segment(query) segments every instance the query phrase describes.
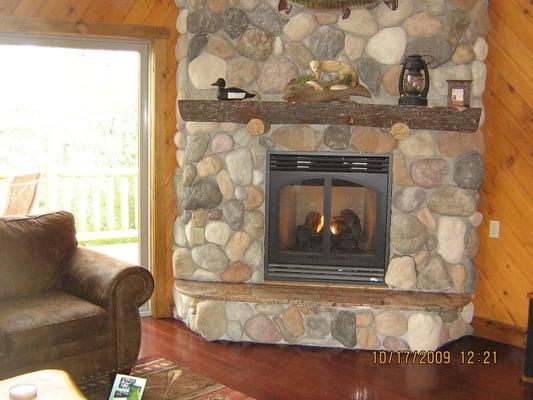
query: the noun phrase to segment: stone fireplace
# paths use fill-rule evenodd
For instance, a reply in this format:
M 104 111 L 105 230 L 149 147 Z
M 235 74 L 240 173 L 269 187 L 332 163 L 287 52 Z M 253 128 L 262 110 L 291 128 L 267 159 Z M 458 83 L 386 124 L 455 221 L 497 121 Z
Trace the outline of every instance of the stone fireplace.
M 175 141 L 177 149 L 176 193 L 179 216 L 175 223 L 174 274 L 175 316 L 207 339 L 370 349 L 407 350 L 431 350 L 471 332 L 473 306 L 470 300 L 478 279 L 474 261 L 478 244 L 476 229 L 482 218 L 477 210 L 483 175 L 483 134 L 412 129 L 408 137 L 397 141 L 386 128 L 339 125 L 274 125 L 264 136 L 249 135 L 244 124 L 179 120 Z M 382 4 L 371 10 L 354 9 L 347 20 L 338 11 L 324 12 L 295 7 L 289 16 L 277 13 L 277 1 L 237 0 L 177 0 L 181 10 L 176 26 L 181 35 L 176 46 L 178 99 L 216 99 L 211 84 L 222 76 L 230 84 L 257 93 L 261 100 L 281 100 L 287 82 L 308 70 L 308 62 L 315 58 L 349 61 L 358 71 L 362 82 L 374 97 L 355 101 L 377 104 L 397 104 L 400 63 L 404 55 L 417 52 L 432 55 L 430 106 L 446 106 L 446 79 L 473 79 L 471 107 L 482 107 L 481 98 L 485 87 L 487 46 L 484 37 L 489 29 L 486 0 L 399 0 L 400 6 L 394 13 Z

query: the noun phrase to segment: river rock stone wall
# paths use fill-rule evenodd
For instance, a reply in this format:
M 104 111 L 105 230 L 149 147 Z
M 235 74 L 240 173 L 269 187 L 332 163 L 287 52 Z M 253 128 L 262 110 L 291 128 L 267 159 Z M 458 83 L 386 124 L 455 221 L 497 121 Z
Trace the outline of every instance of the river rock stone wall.
M 274 125 L 265 136 L 251 136 L 244 125 L 229 123 L 187 122 L 180 119 L 178 109 L 178 124 L 175 139 L 177 163 L 176 188 L 179 216 L 175 223 L 174 276 L 178 279 L 221 282 L 263 283 L 265 171 L 265 150 L 393 153 L 393 186 L 390 261 L 386 276 L 387 285 L 394 289 L 439 292 L 473 293 L 478 279 L 473 261 L 479 242 L 476 230 L 483 218 L 478 211 L 479 193 L 483 178 L 484 134 L 415 130 L 404 140 L 395 140 L 387 130 L 363 127 L 295 125 Z M 393 13 L 384 3 L 371 10 L 355 8 L 348 19 L 342 19 L 339 11 L 324 12 L 295 7 L 289 16 L 277 12 L 277 0 L 175 0 L 181 11 L 176 24 L 180 35 L 176 46 L 178 99 L 216 99 L 216 92 L 211 84 L 222 77 L 231 85 L 256 93 L 261 100 L 281 100 L 286 84 L 298 75 L 309 71 L 308 63 L 313 59 L 336 59 L 349 62 L 357 68 L 362 82 L 371 92 L 374 98 L 356 101 L 383 104 L 397 104 L 400 63 L 405 55 L 414 53 L 429 54 L 436 59 L 430 66 L 431 87 L 429 95 L 430 105 L 446 106 L 447 79 L 473 79 L 471 106 L 482 107 L 481 98 L 485 89 L 487 44 L 484 38 L 490 27 L 486 0 L 399 0 L 399 9 Z
M 442 312 L 431 312 L 388 310 L 376 308 L 357 307 L 353 308 L 325 307 L 317 305 L 297 305 L 241 302 L 209 300 L 199 300 L 180 293 L 174 287 L 175 317 L 182 320 L 193 330 L 209 340 L 247 341 L 252 342 L 278 344 L 294 344 L 314 346 L 397 351 L 432 351 L 449 342 L 472 333 L 473 304 L 471 303 L 461 309 Z

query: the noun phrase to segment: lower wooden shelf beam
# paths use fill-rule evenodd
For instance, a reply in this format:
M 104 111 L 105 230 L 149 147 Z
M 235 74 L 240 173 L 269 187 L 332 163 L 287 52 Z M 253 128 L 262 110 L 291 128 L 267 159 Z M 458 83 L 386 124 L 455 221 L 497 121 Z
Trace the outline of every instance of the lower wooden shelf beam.
M 179 293 L 198 299 L 242 302 L 308 305 L 318 305 L 326 307 L 370 307 L 382 309 L 439 312 L 462 308 L 471 301 L 471 296 L 467 294 L 454 294 L 391 290 L 378 288 L 361 288 L 334 286 L 336 287 L 308 285 L 274 284 L 241 284 L 176 280 L 175 286 Z
M 229 122 L 247 124 L 253 119 L 259 119 L 274 124 L 307 124 L 330 125 L 346 125 L 370 127 L 377 127 L 390 129 L 395 123 L 403 123 L 411 129 L 424 129 L 444 131 L 467 132 L 477 132 L 481 115 L 481 108 L 462 108 L 386 105 L 350 103 L 292 103 L 268 101 L 229 101 L 207 100 L 180 100 L 178 104 L 182 119 L 186 121 L 205 122 Z

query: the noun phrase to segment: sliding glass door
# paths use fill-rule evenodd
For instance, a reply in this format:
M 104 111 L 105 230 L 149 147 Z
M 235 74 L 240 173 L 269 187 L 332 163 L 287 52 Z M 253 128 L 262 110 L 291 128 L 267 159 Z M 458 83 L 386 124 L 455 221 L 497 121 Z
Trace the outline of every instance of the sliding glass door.
M 150 46 L 148 42 L 128 40 L 112 40 L 26 35 L 0 35 L 0 171 L 0 212 L 5 209 L 5 189 L 14 177 L 34 174 L 39 177 L 36 200 L 31 213 L 60 209 L 71 211 L 75 215 L 79 244 L 129 262 L 150 267 L 149 179 L 150 175 Z M 148 314 L 149 310 L 145 304 L 143 311 Z

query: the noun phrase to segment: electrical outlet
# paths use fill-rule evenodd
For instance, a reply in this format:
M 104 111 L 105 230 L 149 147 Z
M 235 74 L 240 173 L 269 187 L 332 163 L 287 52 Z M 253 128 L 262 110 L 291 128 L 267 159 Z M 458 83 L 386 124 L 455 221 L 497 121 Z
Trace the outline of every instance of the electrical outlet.
M 500 238 L 500 221 L 490 220 L 489 223 L 489 238 L 498 239 Z

